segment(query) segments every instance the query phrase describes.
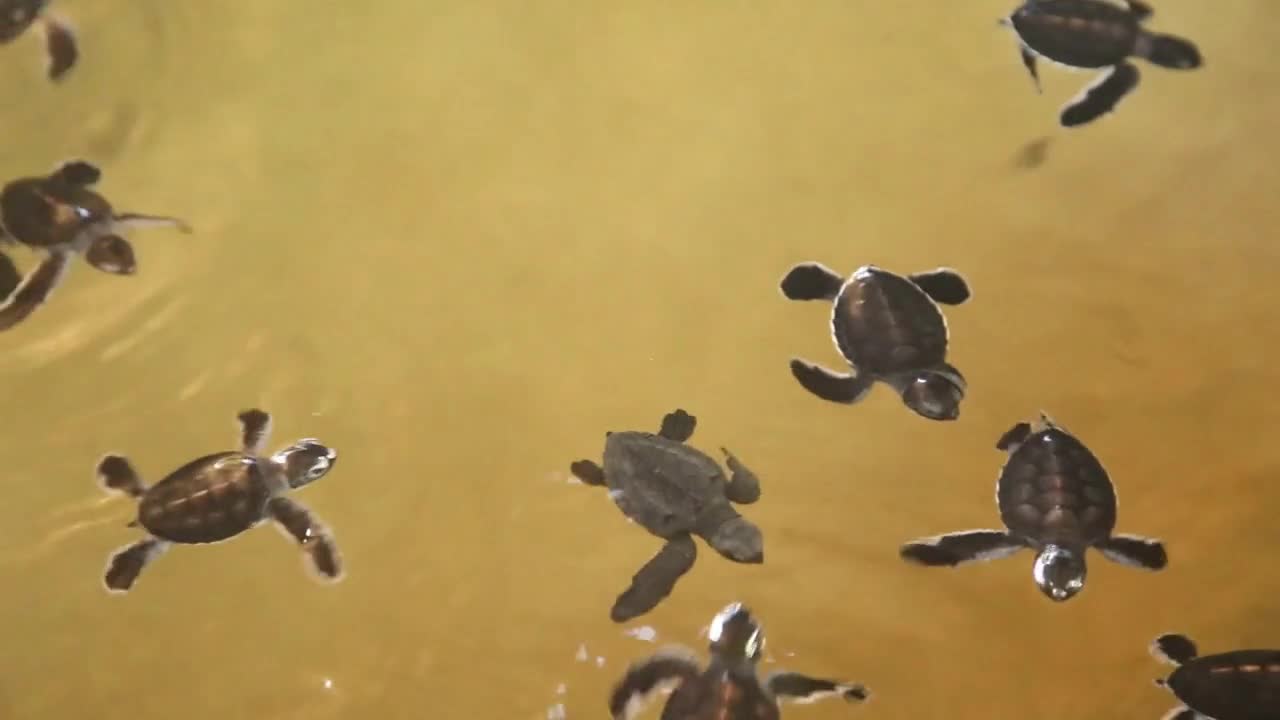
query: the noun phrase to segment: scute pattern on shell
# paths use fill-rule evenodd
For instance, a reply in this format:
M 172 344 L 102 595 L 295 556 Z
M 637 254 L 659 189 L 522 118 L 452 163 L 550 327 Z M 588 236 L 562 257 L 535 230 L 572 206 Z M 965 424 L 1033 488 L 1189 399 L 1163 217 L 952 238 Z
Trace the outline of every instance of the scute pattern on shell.
M 945 319 L 935 303 L 917 286 L 909 280 L 884 270 L 863 268 L 847 281 L 834 304 L 832 326 L 835 341 L 841 353 L 858 371 L 884 375 L 929 367 L 944 361 L 948 342 L 948 332 Z
M 1100 68 L 1115 65 L 1133 53 L 1139 33 L 1138 22 L 1128 10 L 1112 3 L 1096 0 L 1037 0 L 1020 7 L 1011 17 L 1012 24 L 1023 42 L 1033 50 L 1051 60 L 1077 68 Z
M 1116 521 L 1116 495 L 1110 478 L 1096 457 L 1073 436 L 1057 428 L 1051 428 L 1033 434 L 1012 454 L 1003 468 L 998 482 L 997 497 L 1003 521 L 1013 533 L 1044 542 L 1089 545 L 1110 535 Z
M 145 529 L 160 538 L 181 543 L 206 543 L 224 540 L 252 527 L 264 518 L 271 492 L 258 459 L 241 453 L 230 452 L 208 455 L 195 460 L 172 473 L 145 493 L 139 505 L 139 520 Z
M 1280 715 L 1280 650 L 1238 650 L 1196 658 L 1176 670 L 1167 681 L 1175 694 L 1197 712 L 1222 720 L 1271 720 Z
M 652 533 L 663 537 L 692 530 L 698 518 L 709 505 L 728 502 L 724 494 L 725 479 L 721 468 L 714 460 L 695 448 L 651 433 L 635 432 L 616 432 L 608 438 L 604 455 L 604 469 L 607 483 L 620 510 Z

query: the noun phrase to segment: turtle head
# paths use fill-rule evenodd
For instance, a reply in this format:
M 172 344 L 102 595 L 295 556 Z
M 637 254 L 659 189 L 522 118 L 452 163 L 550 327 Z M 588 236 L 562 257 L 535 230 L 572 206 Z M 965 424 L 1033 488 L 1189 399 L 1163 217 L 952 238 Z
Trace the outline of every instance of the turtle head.
M 955 372 L 950 369 L 929 369 L 910 377 L 902 390 L 902 400 L 911 410 L 928 419 L 944 421 L 958 419 L 960 404 L 964 396 L 965 386 L 964 380 Z
M 1033 577 L 1042 592 L 1051 599 L 1058 602 L 1067 600 L 1074 596 L 1083 588 L 1086 576 L 1086 567 L 1082 553 L 1055 545 L 1048 545 L 1038 554 L 1033 569 Z
M 304 486 L 324 476 L 333 466 L 336 461 L 336 451 L 314 439 L 307 438 L 296 442 L 290 446 L 274 454 L 270 459 L 281 468 L 290 487 L 294 489 Z
M 732 603 L 719 612 L 712 621 L 708 634 L 711 652 L 727 662 L 743 661 L 755 663 L 763 653 L 765 642 L 763 630 L 747 608 L 740 603 Z
M 755 564 L 763 563 L 763 537 L 761 532 L 754 524 L 740 516 L 729 519 L 719 525 L 707 538 L 708 543 L 723 556 L 735 562 Z

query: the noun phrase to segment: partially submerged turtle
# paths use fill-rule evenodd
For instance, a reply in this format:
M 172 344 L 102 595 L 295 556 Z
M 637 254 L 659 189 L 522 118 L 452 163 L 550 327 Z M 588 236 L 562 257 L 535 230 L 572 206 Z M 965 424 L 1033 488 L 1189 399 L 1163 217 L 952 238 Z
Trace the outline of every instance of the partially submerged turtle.
M 831 330 L 837 349 L 853 369 L 853 374 L 841 374 L 796 357 L 790 361 L 790 370 L 801 386 L 818 397 L 836 403 L 853 404 L 863 399 L 877 380 L 892 386 L 907 406 L 921 416 L 934 420 L 955 420 L 967 385 L 959 370 L 946 362 L 949 333 L 947 323 L 937 304 L 960 305 L 972 296 L 965 279 L 952 269 L 940 268 L 903 277 L 870 264 L 859 268 L 847 280 L 820 263 L 806 261 L 791 268 L 779 284 L 782 294 L 790 300 L 822 300 L 832 302 Z
M 208 544 L 223 541 L 270 520 L 301 545 L 315 571 L 324 579 L 337 580 L 342 576 L 340 554 L 328 529 L 307 509 L 284 494 L 322 478 L 336 463 L 336 451 L 311 438 L 300 440 L 268 457 L 261 455 L 270 436 L 271 416 L 259 409 L 249 409 L 237 415 L 241 426 L 240 450 L 213 453 L 191 461 L 148 488 L 125 457 L 107 454 L 96 467 L 100 482 L 106 490 L 123 493 L 138 500 L 138 517 L 128 526 L 143 528 L 148 536 L 112 554 L 103 579 L 109 592 L 128 592 L 146 565 L 173 544 Z
M 571 463 L 571 472 L 585 484 L 608 487 L 615 504 L 625 515 L 668 543 L 634 575 L 631 586 L 619 595 L 610 613 L 614 622 L 623 622 L 648 612 L 671 593 L 677 580 L 693 566 L 697 549 L 691 534 L 699 535 L 724 557 L 740 563 L 763 563 L 763 536 L 757 527 L 738 513 L 731 503 L 750 504 L 760 497 L 759 479 L 730 452 L 722 448 L 732 478 L 727 480 L 721 467 L 709 456 L 686 444 L 695 429 L 696 418 L 679 408 L 664 417 L 658 434 L 636 431 L 607 432 L 602 467 L 587 459 Z
M 609 708 L 614 720 L 628 720 L 641 712 L 651 698 L 658 693 L 673 690 L 661 715 L 661 720 L 776 720 L 780 717 L 779 700 L 807 703 L 826 697 L 837 696 L 851 702 L 866 701 L 871 693 L 861 684 L 814 678 L 794 672 L 774 671 L 761 678 L 757 667 L 766 645 L 763 630 L 747 608 L 733 602 L 714 617 L 709 632 L 710 661 L 705 670 L 692 650 L 678 646 L 666 648 L 651 656 L 632 664 L 610 694 Z
M 1086 575 L 1085 550 L 1093 546 L 1112 562 L 1155 571 L 1167 566 L 1167 554 L 1161 541 L 1133 535 L 1112 535 L 1117 517 L 1117 497 L 1111 479 L 1096 457 L 1077 439 L 1041 412 L 1037 425 L 1019 421 L 999 439 L 996 447 L 1009 455 L 997 481 L 996 500 L 1007 531 L 982 529 L 965 531 L 909 542 L 899 550 L 903 560 L 929 566 L 955 566 L 974 561 L 1004 558 L 1026 547 L 1037 552 L 1032 577 L 1043 593 L 1054 601 L 1065 601 L 1082 590 Z
M 1171 69 L 1192 69 L 1202 66 L 1202 59 L 1195 45 L 1183 38 L 1148 32 L 1141 24 L 1153 14 L 1152 8 L 1140 0 L 1123 0 L 1124 8 L 1108 0 L 1027 0 L 1000 22 L 1018 35 L 1021 58 L 1039 92 L 1041 88 L 1037 70 L 1037 58 L 1041 57 L 1075 69 L 1108 69 L 1097 80 L 1069 102 L 1060 113 L 1060 124 L 1067 128 L 1088 123 L 1113 110 L 1123 97 L 1135 89 L 1139 82 L 1139 70 L 1126 58 L 1141 57 L 1154 64 Z
M 0 0 L 0 44 L 6 44 L 23 35 L 32 25 L 39 23 L 44 31 L 48 58 L 48 75 L 51 80 L 58 81 L 75 65 L 79 54 L 75 35 L 67 23 L 51 15 L 48 10 L 49 0 Z
M 1188 637 L 1178 634 L 1164 634 L 1155 639 L 1150 648 L 1154 656 L 1178 667 L 1166 678 L 1155 683 L 1171 691 L 1183 704 L 1164 715 L 1164 720 L 1274 720 L 1280 717 L 1280 650 L 1245 649 L 1198 657 L 1197 647 Z
M 0 331 L 9 329 L 27 318 L 46 301 L 63 277 L 73 256 L 82 253 L 90 265 L 104 272 L 119 275 L 131 275 L 137 270 L 133 247 L 118 234 L 128 228 L 144 225 L 159 225 L 175 227 L 183 232 L 191 232 L 184 221 L 172 217 L 116 212 L 105 198 L 90 188 L 102 178 L 98 167 L 82 160 L 73 160 L 62 165 L 48 176 L 17 179 L 0 188 L 0 244 L 17 244 L 45 252 L 47 257 L 23 278 L 7 255 L 0 253 L 0 321 Z

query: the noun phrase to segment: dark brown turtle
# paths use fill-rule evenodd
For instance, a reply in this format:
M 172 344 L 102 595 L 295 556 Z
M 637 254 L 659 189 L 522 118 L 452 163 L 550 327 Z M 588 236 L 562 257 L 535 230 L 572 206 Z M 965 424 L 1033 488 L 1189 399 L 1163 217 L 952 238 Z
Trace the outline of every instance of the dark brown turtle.
M 39 22 L 45 32 L 46 48 L 49 61 L 48 75 L 51 80 L 60 80 L 75 64 L 78 58 L 78 48 L 74 33 L 66 22 L 52 16 L 48 11 L 49 0 L 0 0 L 0 44 L 6 44 L 23 35 L 33 25 Z
M 809 677 L 795 672 L 775 671 L 761 678 L 757 667 L 765 646 L 764 632 L 747 608 L 733 602 L 714 617 L 709 632 L 710 662 L 704 670 L 692 650 L 678 646 L 666 648 L 651 656 L 632 664 L 611 692 L 608 706 L 614 720 L 628 720 L 640 712 L 656 693 L 673 690 L 664 707 L 660 720 L 776 720 L 780 718 L 779 699 L 807 703 L 826 697 L 838 696 L 850 702 L 865 702 L 871 694 L 863 685 Z
M 571 463 L 571 473 L 588 485 L 607 486 L 616 506 L 629 518 L 668 543 L 634 575 L 630 587 L 618 596 L 611 611 L 611 620 L 621 623 L 648 612 L 672 592 L 677 580 L 692 568 L 696 558 L 696 547 L 692 535 L 699 535 L 723 556 L 738 563 L 763 563 L 763 536 L 757 527 L 738 513 L 731 503 L 750 504 L 760 498 L 759 478 L 722 447 L 732 477 L 728 480 L 720 466 L 710 457 L 685 443 L 694 433 L 696 418 L 679 408 L 663 417 L 658 434 L 635 431 L 607 433 L 602 467 L 587 459 Z
M 46 258 L 23 278 L 8 255 L 0 253 L 0 322 L 0 331 L 9 329 L 26 319 L 46 301 L 64 276 L 73 255 L 83 253 L 88 263 L 101 271 L 118 275 L 132 275 L 136 270 L 136 259 L 131 245 L 118 234 L 128 228 L 143 225 L 159 225 L 175 227 L 183 232 L 191 232 L 186 223 L 177 218 L 130 213 L 117 213 L 104 197 L 90 189 L 102 177 L 99 168 L 82 160 L 73 160 L 62 165 L 49 176 L 17 179 L 0 188 L 0 244 L 17 244 L 46 253 Z
M 903 277 L 870 264 L 859 268 L 847 280 L 818 262 L 805 262 L 792 267 L 779 284 L 784 297 L 793 300 L 825 300 L 833 303 L 831 325 L 834 342 L 855 373 L 840 374 L 797 357 L 789 361 L 793 376 L 809 392 L 831 402 L 853 404 L 864 398 L 876 380 L 892 386 L 909 408 L 925 418 L 936 420 L 955 420 L 967 385 L 959 370 L 945 362 L 950 332 L 938 304 L 959 305 L 972 296 L 964 278 L 952 269 L 940 268 Z
M 112 554 L 103 580 L 109 592 L 127 593 L 147 563 L 160 555 L 171 544 L 209 544 L 229 539 L 270 519 L 305 549 L 313 567 L 324 579 L 337 580 L 342 575 L 340 555 L 329 530 L 306 508 L 284 495 L 324 476 L 336 463 L 336 451 L 313 439 L 302 439 L 268 457 L 261 455 L 270 435 L 271 417 L 257 408 L 240 412 L 241 450 L 213 453 L 191 461 L 148 488 L 124 456 L 106 455 L 96 467 L 100 482 L 106 490 L 124 493 L 138 500 L 138 515 L 128 526 L 143 528 L 148 536 Z
M 1202 66 L 1202 59 L 1195 45 L 1181 37 L 1150 33 L 1141 24 L 1153 14 L 1152 8 L 1140 0 L 1123 0 L 1124 7 L 1107 0 L 1027 0 L 1000 22 L 1018 35 L 1021 59 L 1031 76 L 1038 92 L 1041 88 L 1037 70 L 1037 58 L 1041 57 L 1075 69 L 1109 69 L 1068 103 L 1059 115 L 1062 127 L 1074 127 L 1088 123 L 1113 110 L 1123 97 L 1135 89 L 1139 82 L 1139 70 L 1127 58 L 1136 56 L 1163 67 L 1174 69 L 1192 69 Z
M 972 561 L 1003 558 L 1027 547 L 1037 552 L 1032 575 L 1043 594 L 1056 601 L 1065 601 L 1082 590 L 1086 575 L 1085 550 L 1092 546 L 1113 562 L 1158 571 L 1167 565 L 1167 554 L 1161 541 L 1132 535 L 1112 535 L 1117 517 L 1117 496 L 1107 472 L 1089 449 L 1042 412 L 1035 427 L 1026 422 L 1017 423 L 999 439 L 996 448 L 1010 454 L 997 480 L 996 498 L 1006 530 L 970 530 L 909 542 L 900 549 L 903 560 L 929 566 L 955 566 Z
M 1150 649 L 1154 656 L 1178 667 L 1167 679 L 1156 680 L 1156 684 L 1171 691 L 1183 704 L 1165 715 L 1163 720 L 1275 720 L 1280 717 L 1280 650 L 1244 649 L 1199 657 L 1196 645 L 1188 637 L 1178 634 L 1164 634 L 1155 639 Z

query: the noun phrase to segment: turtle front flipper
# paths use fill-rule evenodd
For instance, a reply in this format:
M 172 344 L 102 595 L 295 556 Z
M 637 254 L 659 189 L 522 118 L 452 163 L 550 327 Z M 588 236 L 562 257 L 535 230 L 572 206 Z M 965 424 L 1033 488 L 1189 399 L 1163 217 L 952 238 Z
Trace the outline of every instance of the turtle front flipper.
M 1166 551 L 1161 541 L 1133 535 L 1122 534 L 1113 536 L 1096 544 L 1096 548 L 1108 559 L 1119 564 L 1155 571 L 1166 567 L 1168 561 Z
M 1037 62 L 1037 56 L 1035 52 L 1031 50 L 1026 46 L 1019 44 L 1019 51 L 1021 60 L 1031 77 L 1038 94 L 1042 92 L 1042 86 L 1038 75 Z
M 279 527 L 300 544 L 307 553 L 310 561 L 310 565 L 324 580 L 335 581 L 341 579 L 343 573 L 341 558 L 331 533 L 311 512 L 301 505 L 285 497 L 275 497 L 268 503 L 268 511 Z
M 121 213 L 113 216 L 113 222 L 119 227 L 137 227 L 158 226 L 175 228 L 184 233 L 192 233 L 192 228 L 185 221 L 177 217 L 145 214 L 139 213 Z
M 673 690 L 683 682 L 695 680 L 699 674 L 699 667 L 695 654 L 684 648 L 673 647 L 664 649 L 646 659 L 633 663 L 611 691 L 608 704 L 613 720 L 629 720 L 642 712 L 652 697 L 662 692 Z
M 696 426 L 696 417 L 679 408 L 663 417 L 658 435 L 677 442 L 686 442 L 692 435 Z
M 768 675 L 765 680 L 766 687 L 778 699 L 801 703 L 809 703 L 830 697 L 840 697 L 849 702 L 863 702 L 870 698 L 870 692 L 864 685 L 809 677 L 800 673 L 777 671 Z
M 109 454 L 101 459 L 96 468 L 96 472 L 100 485 L 109 492 L 120 492 L 130 497 L 137 498 L 141 497 L 146 491 L 146 486 L 127 458 L 119 455 Z
M 1213 720 L 1196 712 L 1185 706 L 1179 706 L 1174 708 L 1164 715 L 1160 720 Z
M 728 450 L 722 446 L 721 450 L 726 458 L 726 463 L 731 473 L 730 480 L 726 487 L 726 495 L 730 501 L 740 504 L 750 504 L 756 502 L 761 494 L 759 479 L 753 472 L 745 466 Z
M 0 302 L 7 298 L 11 295 L 21 282 L 22 278 L 21 274 L 12 260 L 7 254 L 0 253 Z
M 843 278 L 832 270 L 817 262 L 807 262 L 798 264 L 791 268 L 780 282 L 780 290 L 787 299 L 800 301 L 807 300 L 835 300 L 844 282 Z
M 1181 665 L 1192 660 L 1198 656 L 1198 649 L 1195 643 L 1185 635 L 1173 633 L 1167 633 L 1159 636 L 1152 642 L 1150 649 L 1151 654 L 1162 661 L 1175 665 Z
M 604 486 L 606 482 L 604 471 L 598 464 L 592 461 L 583 459 L 571 463 L 570 468 L 570 473 L 586 485 L 600 486 Z
M 269 439 L 272 426 L 271 414 L 256 408 L 251 408 L 238 413 L 237 418 L 241 428 L 241 448 L 245 454 L 256 456 L 262 454 Z
M 1030 423 L 1024 421 L 1016 423 L 1000 437 L 996 444 L 996 449 L 1005 452 L 1011 452 L 1015 450 L 1027 440 L 1032 433 L 1032 427 Z
M 46 49 L 49 63 L 47 72 L 50 80 L 55 81 L 61 80 L 67 72 L 75 66 L 79 56 L 78 43 L 74 33 L 65 21 L 46 16 L 42 17 L 46 40 Z
M 696 544 L 691 536 L 684 534 L 669 540 L 662 549 L 634 574 L 630 586 L 618 596 L 611 610 L 610 617 L 615 623 L 622 623 L 651 611 L 664 599 L 670 595 L 678 579 L 690 570 L 696 559 Z
M 869 375 L 841 374 L 799 358 L 793 358 L 790 362 L 790 369 L 796 380 L 809 392 L 827 401 L 845 404 L 854 404 L 863 399 L 872 387 L 874 380 Z
M 95 237 L 85 254 L 86 260 L 95 269 L 112 274 L 121 275 L 131 275 L 135 273 L 137 268 L 136 258 L 130 243 L 117 235 L 112 234 Z
M 0 306 L 0 331 L 8 330 L 26 319 L 46 301 L 63 278 L 70 262 L 70 256 L 63 252 L 52 252 L 40 265 L 27 275 Z
M 1060 121 L 1063 127 L 1077 127 L 1091 122 L 1104 115 L 1113 111 L 1120 101 L 1138 85 L 1140 78 L 1139 70 L 1131 63 L 1125 61 L 1116 65 L 1087 87 L 1067 104 L 1061 112 Z
M 147 537 L 117 551 L 110 557 L 103 579 L 106 589 L 113 594 L 124 593 L 131 589 L 138 577 L 148 564 L 166 551 L 170 543 L 153 537 Z
M 1026 547 L 1021 541 L 1002 531 L 983 529 L 957 532 L 908 542 L 900 548 L 900 557 L 905 561 L 927 566 L 947 566 L 952 567 L 975 561 L 987 561 L 1007 557 Z
M 971 297 L 971 291 L 965 279 L 957 272 L 948 268 L 938 268 L 933 270 L 914 274 L 907 276 L 910 280 L 936 302 L 949 305 L 961 305 Z

